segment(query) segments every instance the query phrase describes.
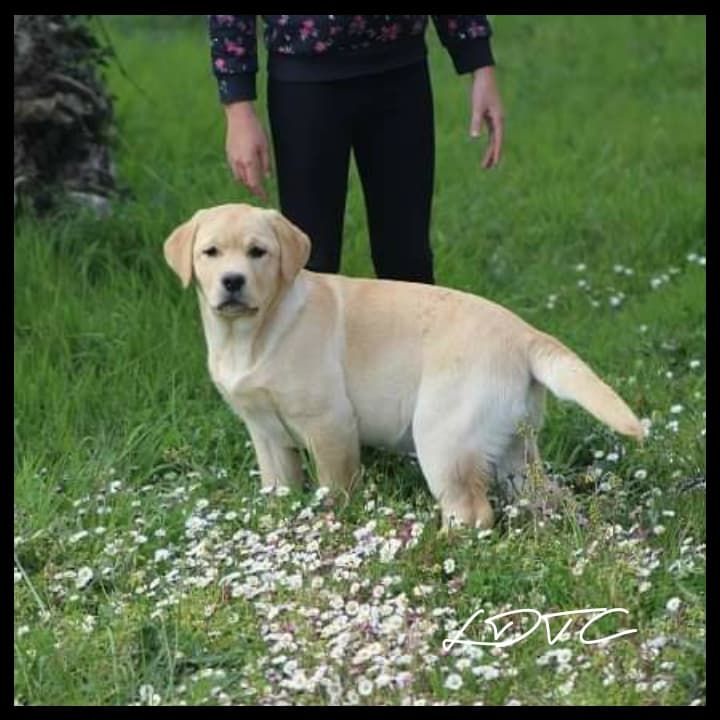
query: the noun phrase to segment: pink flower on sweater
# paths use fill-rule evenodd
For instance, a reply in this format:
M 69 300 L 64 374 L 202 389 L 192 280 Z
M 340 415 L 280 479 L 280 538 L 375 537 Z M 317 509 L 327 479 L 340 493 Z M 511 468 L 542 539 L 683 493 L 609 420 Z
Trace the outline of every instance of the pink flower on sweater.
M 381 39 L 384 41 L 392 41 L 396 39 L 400 28 L 398 24 L 395 23 L 389 26 L 383 26 L 381 29 Z
M 305 40 L 309 37 L 317 35 L 317 31 L 315 28 L 315 24 L 312 19 L 308 19 L 303 21 L 300 31 L 300 36 L 302 40 Z
M 360 33 L 364 30 L 366 25 L 366 21 L 364 17 L 360 15 L 353 16 L 353 18 L 349 26 L 349 30 L 350 34 Z
M 472 21 L 468 29 L 468 35 L 472 38 L 483 37 L 486 33 L 486 27 L 474 21 Z
M 227 52 L 237 56 L 243 56 L 246 52 L 245 48 L 230 40 L 225 40 L 224 45 Z

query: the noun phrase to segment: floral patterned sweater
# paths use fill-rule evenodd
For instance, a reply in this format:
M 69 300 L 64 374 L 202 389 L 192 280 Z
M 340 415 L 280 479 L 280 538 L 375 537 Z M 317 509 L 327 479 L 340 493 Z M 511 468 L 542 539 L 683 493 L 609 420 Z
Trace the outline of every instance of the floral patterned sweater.
M 268 72 L 274 78 L 287 81 L 326 81 L 374 73 L 403 66 L 423 59 L 427 51 L 424 38 L 428 15 L 263 15 L 265 44 L 268 50 Z M 257 15 L 210 15 L 208 23 L 211 46 L 212 70 L 217 80 L 221 102 L 225 104 L 256 98 L 257 48 Z M 491 28 L 486 15 L 431 15 L 432 19 L 442 43 L 449 53 L 457 73 L 466 73 L 494 63 L 490 45 Z

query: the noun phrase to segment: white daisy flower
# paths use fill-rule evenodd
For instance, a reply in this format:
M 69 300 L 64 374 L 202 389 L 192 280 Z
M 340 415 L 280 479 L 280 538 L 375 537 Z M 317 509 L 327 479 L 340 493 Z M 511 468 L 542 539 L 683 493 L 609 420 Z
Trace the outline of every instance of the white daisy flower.
M 456 673 L 452 673 L 448 675 L 443 686 L 447 689 L 453 691 L 459 690 L 463 685 L 462 677 Z
M 75 587 L 78 589 L 82 589 L 86 587 L 92 580 L 94 576 L 93 570 L 89 566 L 84 566 L 79 569 L 75 581 Z
M 372 693 L 374 686 L 373 681 L 365 677 L 361 677 L 359 681 L 358 680 L 357 691 L 360 696 L 367 697 Z

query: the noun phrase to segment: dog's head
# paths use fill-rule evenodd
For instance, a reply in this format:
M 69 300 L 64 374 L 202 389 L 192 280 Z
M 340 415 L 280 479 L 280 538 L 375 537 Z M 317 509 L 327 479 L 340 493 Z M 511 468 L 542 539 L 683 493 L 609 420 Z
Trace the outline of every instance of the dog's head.
M 261 313 L 285 287 L 292 283 L 300 270 L 306 264 L 310 251 L 310 240 L 304 233 L 275 210 L 258 208 L 243 204 L 227 204 L 198 211 L 191 219 L 174 230 L 164 243 L 164 254 L 167 262 L 180 278 L 186 288 L 194 277 L 204 298 L 213 312 L 228 318 L 251 317 Z

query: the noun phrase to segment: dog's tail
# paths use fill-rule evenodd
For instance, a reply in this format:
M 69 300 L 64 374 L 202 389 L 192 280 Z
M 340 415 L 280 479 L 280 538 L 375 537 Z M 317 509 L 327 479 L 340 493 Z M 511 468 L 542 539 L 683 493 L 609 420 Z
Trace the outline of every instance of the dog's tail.
M 530 369 L 534 378 L 550 390 L 560 399 L 573 400 L 598 419 L 618 432 L 635 438 L 641 442 L 645 436 L 645 429 L 636 416 L 614 390 L 605 383 L 574 353 L 553 337 L 537 331 L 530 341 L 529 348 Z

